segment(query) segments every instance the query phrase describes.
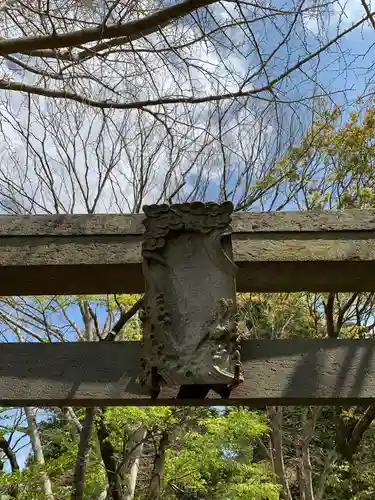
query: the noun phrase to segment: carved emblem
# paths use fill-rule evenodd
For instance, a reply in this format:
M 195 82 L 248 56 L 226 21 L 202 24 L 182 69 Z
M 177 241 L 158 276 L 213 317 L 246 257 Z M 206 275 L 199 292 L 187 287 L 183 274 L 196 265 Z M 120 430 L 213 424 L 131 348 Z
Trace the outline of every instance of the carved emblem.
M 144 307 L 140 315 L 143 325 L 143 363 L 144 375 L 143 382 L 151 385 L 151 373 L 157 374 L 161 382 L 168 385 L 199 384 L 230 384 L 238 375 L 240 368 L 240 359 L 236 320 L 236 300 L 235 277 L 237 268 L 233 262 L 230 225 L 233 206 L 229 201 L 222 204 L 196 202 L 188 204 L 144 206 L 146 231 L 142 248 L 145 288 Z

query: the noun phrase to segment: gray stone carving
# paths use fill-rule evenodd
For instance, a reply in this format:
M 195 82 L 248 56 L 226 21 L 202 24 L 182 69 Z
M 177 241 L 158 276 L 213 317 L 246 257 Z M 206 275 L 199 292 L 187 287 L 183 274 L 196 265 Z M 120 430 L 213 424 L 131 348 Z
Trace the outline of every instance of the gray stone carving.
M 168 385 L 199 384 L 230 384 L 240 376 L 240 356 L 236 320 L 236 298 L 235 277 L 237 269 L 233 262 L 230 225 L 233 206 L 229 201 L 221 204 L 195 202 L 186 204 L 144 206 L 146 230 L 142 249 L 145 284 L 144 306 L 141 315 L 143 326 L 143 356 L 142 361 L 144 372 L 143 383 L 153 385 L 156 375 L 160 383 Z

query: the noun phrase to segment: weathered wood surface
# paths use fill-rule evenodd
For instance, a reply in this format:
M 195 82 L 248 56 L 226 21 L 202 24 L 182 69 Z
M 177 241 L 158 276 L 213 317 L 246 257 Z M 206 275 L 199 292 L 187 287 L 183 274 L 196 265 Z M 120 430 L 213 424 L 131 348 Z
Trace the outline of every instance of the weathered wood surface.
M 144 230 L 142 223 L 143 215 L 63 215 L 59 216 L 0 217 L 0 295 L 78 294 L 91 293 L 142 293 L 144 284 L 141 265 L 141 243 Z M 375 266 L 375 210 L 348 210 L 335 212 L 236 213 L 233 218 L 233 248 L 235 261 L 239 268 L 237 276 L 237 291 L 339 291 L 373 291 Z
M 176 400 L 177 388 L 163 388 L 157 400 L 149 398 L 138 384 L 140 346 L 138 342 L 39 344 L 0 344 L 0 397 L 2 405 L 15 406 L 31 405 L 40 406 L 72 405 L 77 406 L 106 405 L 129 405 L 208 404 L 233 404 L 257 407 L 265 405 L 298 405 L 375 404 L 375 340 L 311 340 L 247 341 L 243 343 L 242 350 L 245 379 L 244 383 L 232 392 L 230 399 L 224 401 L 211 392 L 206 400 Z
M 142 223 L 144 214 L 111 214 L 89 215 L 50 215 L 16 216 L 0 216 L 0 236 L 82 236 L 109 235 L 107 236 L 138 235 L 145 233 Z M 352 231 L 375 231 L 375 210 L 369 209 L 354 209 L 350 210 L 269 212 L 238 212 L 234 214 L 232 226 L 235 233 L 262 232 L 289 232 Z

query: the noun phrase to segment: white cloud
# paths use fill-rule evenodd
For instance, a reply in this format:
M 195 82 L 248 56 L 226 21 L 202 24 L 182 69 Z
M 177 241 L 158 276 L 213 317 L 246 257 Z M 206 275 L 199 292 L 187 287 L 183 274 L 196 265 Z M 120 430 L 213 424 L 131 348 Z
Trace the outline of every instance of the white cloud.
M 223 138 L 219 138 L 219 124 L 216 115 L 218 103 L 191 106 L 177 105 L 149 109 L 158 116 L 136 111 L 107 111 L 105 120 L 102 112 L 77 104 L 38 97 L 31 97 L 32 114 L 28 110 L 28 101 L 22 93 L 2 93 L 0 111 L 8 115 L 8 121 L 21 123 L 24 131 L 29 127 L 32 132 L 27 150 L 25 138 L 4 123 L 3 130 L 9 141 L 1 148 L 3 180 L 0 184 L 0 190 L 7 188 L 6 179 L 13 176 L 25 198 L 27 194 L 48 210 L 56 211 L 56 196 L 61 206 L 58 210 L 86 212 L 85 195 L 91 207 L 101 189 L 96 211 L 128 211 L 134 208 L 140 195 L 148 202 L 156 199 L 166 181 L 170 193 L 185 176 L 186 184 L 182 192 L 187 195 L 191 189 L 193 178 L 202 175 L 202 168 L 214 185 L 220 181 L 223 165 L 223 143 L 235 177 L 241 175 L 240 170 L 251 164 L 256 171 L 257 165 L 253 157 L 259 155 L 259 163 L 263 164 L 265 160 L 252 144 L 259 131 L 261 118 L 244 107 L 245 117 L 240 125 L 243 104 L 233 103 L 230 111 L 225 111 L 229 101 L 219 103 L 226 122 Z M 239 17 L 239 13 L 233 2 L 224 2 L 211 8 L 215 18 L 208 16 L 200 20 L 205 30 L 214 32 L 210 39 L 188 44 L 201 36 L 202 28 L 189 16 L 163 30 L 164 38 L 158 32 L 142 40 L 134 41 L 133 46 L 144 50 L 137 53 L 129 52 L 130 45 L 122 53 L 91 60 L 72 70 L 75 74 L 87 72 L 116 89 L 118 96 L 92 80 L 79 78 L 65 81 L 46 79 L 16 67 L 13 63 L 4 65 L 4 70 L 18 80 L 51 88 L 61 88 L 102 99 L 115 99 L 130 102 L 140 99 L 156 99 L 160 96 L 195 96 L 235 92 L 260 62 L 244 22 L 226 29 L 226 36 L 217 34 L 218 23 L 228 23 Z M 264 54 L 269 54 L 280 41 L 283 31 L 267 31 L 265 21 L 255 21 L 252 27 Z M 165 36 L 169 39 L 171 45 L 187 45 L 168 53 L 144 52 L 148 49 L 166 47 Z M 279 72 L 281 56 L 279 52 L 271 63 L 271 72 Z M 46 71 L 44 64 L 30 58 L 22 60 Z M 258 76 L 246 88 L 265 80 Z M 145 174 L 148 178 L 147 186 L 141 186 Z M 276 17 L 267 25 L 274 27 Z M 292 50 L 292 56 L 298 56 L 297 50 Z M 254 101 L 254 110 L 261 108 Z M 238 144 L 247 140 L 247 147 Z
M 334 35 L 337 31 L 341 31 L 347 29 L 351 25 L 357 22 L 367 14 L 360 0 L 347 0 L 343 2 L 336 0 L 333 4 L 326 8 L 321 8 L 318 3 L 315 9 L 306 11 L 303 15 L 304 25 L 310 31 L 315 34 L 321 34 L 325 32 L 330 35 Z M 363 24 L 363 29 L 373 29 L 369 21 Z M 370 11 L 372 10 L 371 1 L 367 1 Z

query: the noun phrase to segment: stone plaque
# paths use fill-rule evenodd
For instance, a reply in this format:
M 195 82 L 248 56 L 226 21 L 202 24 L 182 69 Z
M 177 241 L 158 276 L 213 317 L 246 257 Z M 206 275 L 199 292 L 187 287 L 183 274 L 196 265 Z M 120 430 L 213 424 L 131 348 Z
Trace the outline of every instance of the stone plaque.
M 222 204 L 196 202 L 188 204 L 144 206 L 146 230 L 142 249 L 145 284 L 144 309 L 140 312 L 143 325 L 143 353 L 144 383 L 155 385 L 155 374 L 160 384 L 173 385 L 200 384 L 230 384 L 239 377 L 240 369 L 240 359 L 236 321 L 236 294 L 235 277 L 237 268 L 233 262 L 230 225 L 233 206 L 229 201 Z

